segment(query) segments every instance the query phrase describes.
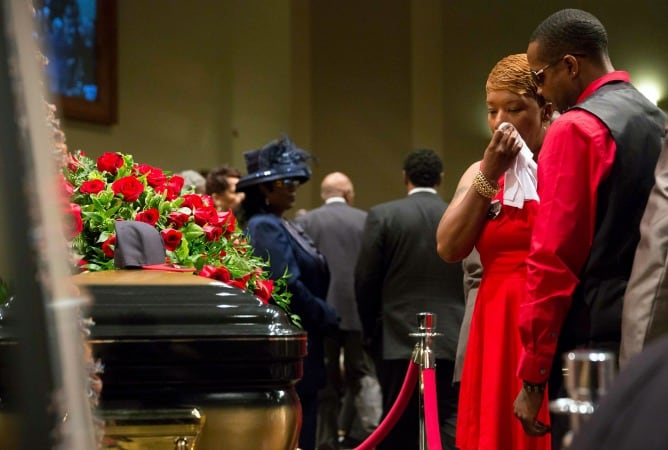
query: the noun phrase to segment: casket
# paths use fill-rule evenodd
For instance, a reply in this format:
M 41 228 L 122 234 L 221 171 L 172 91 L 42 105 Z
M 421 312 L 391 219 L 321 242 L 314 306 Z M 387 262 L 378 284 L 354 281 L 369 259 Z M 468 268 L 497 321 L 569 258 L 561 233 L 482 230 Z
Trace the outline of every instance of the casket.
M 75 284 L 90 295 L 91 305 L 88 315 L 95 321 L 90 339 L 94 357 L 103 364 L 101 397 L 97 415 L 105 421 L 104 447 L 109 449 L 292 450 L 296 448 L 301 420 L 301 409 L 294 387 L 302 374 L 302 360 L 306 353 L 306 333 L 292 325 L 283 310 L 263 303 L 254 296 L 231 286 L 187 273 L 142 270 L 132 271 L 121 270 L 81 274 L 73 277 Z

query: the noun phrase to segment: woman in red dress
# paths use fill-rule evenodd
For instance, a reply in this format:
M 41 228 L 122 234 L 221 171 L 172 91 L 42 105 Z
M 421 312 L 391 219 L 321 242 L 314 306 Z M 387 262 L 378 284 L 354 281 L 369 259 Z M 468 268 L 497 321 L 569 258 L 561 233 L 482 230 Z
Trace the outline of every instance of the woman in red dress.
M 463 260 L 475 246 L 481 257 L 483 273 L 472 318 L 461 383 L 456 435 L 457 447 L 464 450 L 550 450 L 549 436 L 531 437 L 524 433 L 521 423 L 513 417 L 513 403 L 516 392 L 522 389 L 522 382 L 515 374 L 521 346 L 517 319 L 518 309 L 526 294 L 526 268 L 524 260 L 528 253 L 533 220 L 538 204 L 535 181 L 535 161 L 552 114 L 552 109 L 537 92 L 525 54 L 505 57 L 494 66 L 486 83 L 488 123 L 493 135 L 481 160 L 471 165 L 461 178 L 455 194 L 439 225 L 437 233 L 438 252 L 448 262 Z M 549 428 L 549 413 L 545 407 L 539 418 L 545 425 L 545 433 Z M 542 389 L 538 385 L 526 389 Z

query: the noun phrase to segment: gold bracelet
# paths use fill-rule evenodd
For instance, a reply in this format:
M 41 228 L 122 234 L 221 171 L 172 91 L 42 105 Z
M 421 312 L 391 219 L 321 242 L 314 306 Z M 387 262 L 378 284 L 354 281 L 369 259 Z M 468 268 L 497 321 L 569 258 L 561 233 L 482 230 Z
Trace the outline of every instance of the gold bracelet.
M 478 194 L 485 198 L 490 199 L 496 196 L 500 190 L 499 187 L 494 187 L 480 170 L 475 176 L 473 180 L 472 185 Z

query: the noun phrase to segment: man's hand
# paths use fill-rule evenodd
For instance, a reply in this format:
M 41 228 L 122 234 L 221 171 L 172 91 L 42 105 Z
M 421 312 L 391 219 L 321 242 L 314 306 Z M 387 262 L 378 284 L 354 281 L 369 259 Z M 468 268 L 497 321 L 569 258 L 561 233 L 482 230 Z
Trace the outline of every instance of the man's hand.
M 542 405 L 544 394 L 543 392 L 528 392 L 523 388 L 519 393 L 514 403 L 514 414 L 521 422 L 525 433 L 530 436 L 542 436 L 551 430 L 549 426 L 537 420 L 538 413 Z

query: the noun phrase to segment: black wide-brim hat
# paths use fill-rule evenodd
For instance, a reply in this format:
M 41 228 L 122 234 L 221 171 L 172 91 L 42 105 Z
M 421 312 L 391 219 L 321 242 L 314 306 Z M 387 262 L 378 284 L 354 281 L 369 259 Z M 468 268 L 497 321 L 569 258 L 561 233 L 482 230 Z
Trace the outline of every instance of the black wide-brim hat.
M 181 272 L 195 272 L 194 268 L 183 267 L 166 263 L 166 253 L 163 240 L 158 230 L 153 226 L 145 222 L 126 220 L 119 220 L 114 223 L 116 238 L 114 260 L 114 266 L 118 269 L 136 269 L 157 270 Z
M 309 180 L 312 172 L 306 162 L 313 157 L 309 153 L 299 148 L 287 137 L 270 142 L 261 148 L 245 152 L 244 157 L 248 174 L 240 179 L 236 186 L 236 191 L 241 191 L 258 184 L 286 178 L 296 179 L 303 183 Z

